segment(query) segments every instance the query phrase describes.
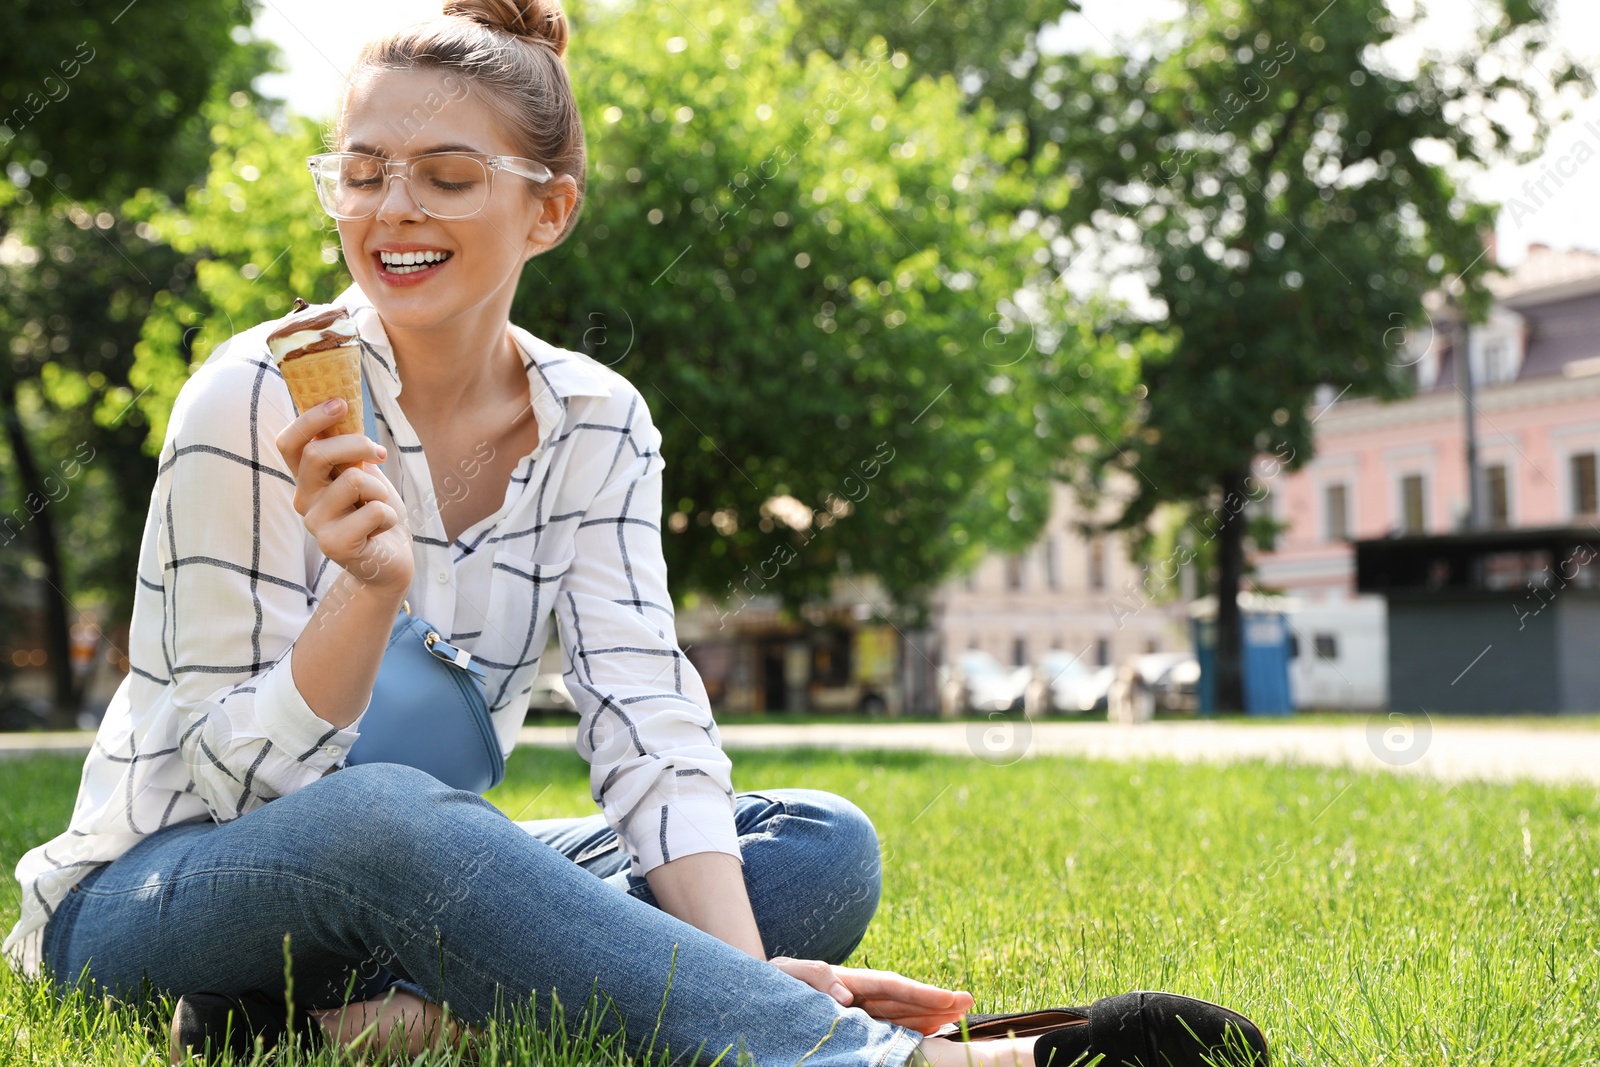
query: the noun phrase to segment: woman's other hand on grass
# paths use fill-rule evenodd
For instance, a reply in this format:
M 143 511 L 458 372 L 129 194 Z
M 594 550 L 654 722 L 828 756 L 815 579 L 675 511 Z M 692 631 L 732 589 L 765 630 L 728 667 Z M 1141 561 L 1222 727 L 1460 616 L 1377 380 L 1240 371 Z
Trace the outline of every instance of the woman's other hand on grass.
M 776 956 L 767 961 L 786 973 L 831 996 L 842 1005 L 861 1008 L 871 1017 L 929 1034 L 944 1024 L 957 1020 L 972 1008 L 975 1000 L 969 992 L 946 989 L 912 979 L 891 971 L 831 965 L 823 961 Z

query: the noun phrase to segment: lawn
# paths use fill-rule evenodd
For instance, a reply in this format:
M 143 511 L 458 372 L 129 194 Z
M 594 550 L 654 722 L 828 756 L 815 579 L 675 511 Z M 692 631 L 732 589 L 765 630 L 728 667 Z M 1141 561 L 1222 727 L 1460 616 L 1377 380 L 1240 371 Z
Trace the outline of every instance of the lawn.
M 833 790 L 855 800 L 877 823 L 885 852 L 885 895 L 875 924 L 851 964 L 888 968 L 974 993 L 978 1012 L 1083 1004 L 1105 994 L 1140 988 L 1164 989 L 1219 1001 L 1247 1012 L 1267 1029 L 1277 1065 L 1594 1065 L 1600 1048 L 1600 800 L 1593 789 L 1441 784 L 1405 777 L 1247 764 L 1221 768 L 1160 763 L 1120 764 L 1038 757 L 1005 766 L 911 753 L 737 752 L 734 784 L 742 790 L 797 785 Z M 0 1014 L 9 1033 L 0 1036 L 0 1064 L 164 1064 L 166 1039 L 159 1020 L 95 1004 L 58 1010 L 0 966 Z M 41 757 L 0 764 L 0 852 L 8 873 L 23 850 L 61 830 L 69 813 L 81 763 L 77 758 Z M 591 812 L 585 766 L 571 753 L 523 749 L 491 799 L 516 819 Z M 594 1062 L 600 1055 L 551 1055 L 543 1034 L 510 1035 L 524 1051 L 493 1062 Z M 0 925 L 9 930 L 18 906 L 12 882 L 0 897 Z

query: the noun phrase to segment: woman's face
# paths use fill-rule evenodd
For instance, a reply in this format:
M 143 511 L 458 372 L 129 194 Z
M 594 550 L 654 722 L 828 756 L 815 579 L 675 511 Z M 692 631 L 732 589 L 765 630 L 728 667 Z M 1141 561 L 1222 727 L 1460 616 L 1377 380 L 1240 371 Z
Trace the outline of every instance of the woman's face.
M 354 279 L 386 324 L 403 328 L 427 328 L 467 324 L 479 314 L 506 316 L 524 262 L 557 238 L 572 202 L 554 194 L 572 179 L 559 178 L 543 187 L 519 175 L 497 170 L 488 202 L 479 216 L 461 220 L 439 220 L 424 213 L 415 201 L 409 180 L 390 178 L 377 211 L 367 218 L 337 223 L 346 262 Z M 520 156 L 524 153 L 502 133 L 498 119 L 469 81 L 456 72 L 425 68 L 373 71 L 360 74 L 347 96 L 340 149 L 398 159 L 440 151 L 463 151 Z M 423 251 L 444 256 L 443 261 L 419 270 L 391 270 L 383 260 Z

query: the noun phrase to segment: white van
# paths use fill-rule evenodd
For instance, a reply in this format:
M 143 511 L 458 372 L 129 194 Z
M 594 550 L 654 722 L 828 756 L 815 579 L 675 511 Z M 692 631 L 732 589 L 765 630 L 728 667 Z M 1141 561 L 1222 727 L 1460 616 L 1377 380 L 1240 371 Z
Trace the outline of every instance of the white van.
M 1380 709 L 1387 705 L 1388 691 L 1386 602 L 1382 596 L 1364 595 L 1331 601 L 1290 598 L 1285 606 L 1285 617 L 1290 627 L 1291 654 L 1289 674 L 1291 696 L 1295 709 L 1348 710 Z

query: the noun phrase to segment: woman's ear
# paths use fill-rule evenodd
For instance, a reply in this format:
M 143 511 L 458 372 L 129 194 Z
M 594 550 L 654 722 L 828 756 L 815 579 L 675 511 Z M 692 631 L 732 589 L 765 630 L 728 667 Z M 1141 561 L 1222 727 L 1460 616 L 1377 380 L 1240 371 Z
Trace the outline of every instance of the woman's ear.
M 540 202 L 539 210 L 528 233 L 527 252 L 525 260 L 553 245 L 561 235 L 577 201 L 577 191 L 575 179 L 565 174 L 554 177 L 540 189 L 537 195 Z

